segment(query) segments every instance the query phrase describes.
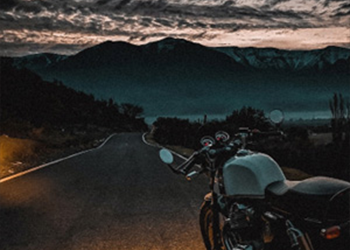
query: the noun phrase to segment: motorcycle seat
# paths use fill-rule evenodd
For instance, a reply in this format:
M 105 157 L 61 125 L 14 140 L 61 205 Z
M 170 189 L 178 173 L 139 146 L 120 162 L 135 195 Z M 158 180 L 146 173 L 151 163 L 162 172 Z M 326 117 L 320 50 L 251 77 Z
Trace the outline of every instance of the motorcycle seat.
M 350 187 L 350 183 L 345 181 L 333 178 L 327 177 L 313 177 L 300 181 L 288 181 L 290 180 L 279 181 L 271 184 L 267 187 L 267 191 L 277 196 L 282 196 L 288 193 L 292 193 L 296 196 L 323 196 L 328 195 L 332 196 L 344 189 L 348 188 Z
M 328 177 L 313 177 L 300 181 L 287 181 L 289 180 L 280 181 L 270 184 L 266 189 L 266 197 L 269 198 L 272 203 L 282 210 L 293 212 L 301 212 L 313 218 L 323 216 L 327 209 L 331 198 L 343 190 L 350 188 L 350 183 L 342 180 Z

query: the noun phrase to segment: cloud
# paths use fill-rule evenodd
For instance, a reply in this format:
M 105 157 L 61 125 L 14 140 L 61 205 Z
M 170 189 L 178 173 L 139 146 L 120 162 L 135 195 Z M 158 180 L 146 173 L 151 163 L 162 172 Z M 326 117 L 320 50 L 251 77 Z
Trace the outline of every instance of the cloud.
M 0 1 L 0 10 L 2 10 L 7 11 L 12 9 L 16 6 L 18 5 L 18 1 L 16 0 L 4 0 Z
M 33 45 L 36 38 L 39 44 L 44 44 L 41 39 L 49 39 L 50 43 L 56 43 L 46 34 L 65 34 L 66 40 L 63 44 L 77 44 L 83 40 L 89 44 L 105 40 L 120 40 L 142 43 L 169 36 L 193 40 L 207 44 L 215 44 L 222 34 L 230 34 L 254 31 L 284 30 L 289 31 L 334 27 L 350 27 L 350 4 L 345 0 L 310 0 L 306 2 L 302 0 L 232 0 L 166 0 L 68 0 L 64 1 L 46 0 L 0 0 L 0 43 L 10 39 L 15 44 L 26 44 L 29 39 Z M 227 40 L 226 42 L 236 46 L 236 40 Z M 42 35 L 40 39 L 36 36 L 30 37 L 33 33 Z M 280 46 L 281 42 L 277 42 L 275 46 Z M 19 39 L 12 39 L 15 35 Z M 252 43 L 255 38 L 250 38 Z
M 125 6 L 131 2 L 131 0 L 121 0 L 115 7 L 115 9 L 121 9 Z
M 98 5 L 104 5 L 110 2 L 112 0 L 99 0 L 95 3 Z

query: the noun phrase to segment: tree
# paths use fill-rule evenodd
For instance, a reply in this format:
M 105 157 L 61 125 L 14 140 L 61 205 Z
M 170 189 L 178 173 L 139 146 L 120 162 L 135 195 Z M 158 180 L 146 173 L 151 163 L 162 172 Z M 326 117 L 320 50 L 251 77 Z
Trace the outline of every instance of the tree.
M 127 103 L 122 103 L 120 109 L 121 107 L 121 113 L 130 118 L 136 118 L 142 115 L 144 111 L 142 107 L 140 106 Z
M 349 141 L 350 136 L 349 135 L 350 131 L 349 125 L 350 127 L 350 105 L 349 100 L 345 102 L 343 97 L 342 94 L 340 94 L 334 93 L 333 97 L 329 102 L 329 106 L 332 113 L 332 118 L 331 122 L 333 141 L 334 143 L 339 144 L 343 141 L 343 134 L 345 133 L 346 142 L 348 143 Z
M 264 111 L 250 107 L 245 107 L 245 106 L 240 110 L 234 110 L 231 115 L 226 117 L 226 122 L 233 124 L 236 128 L 243 127 L 257 128 L 263 131 L 268 129 L 270 125 L 269 124 L 265 116 Z

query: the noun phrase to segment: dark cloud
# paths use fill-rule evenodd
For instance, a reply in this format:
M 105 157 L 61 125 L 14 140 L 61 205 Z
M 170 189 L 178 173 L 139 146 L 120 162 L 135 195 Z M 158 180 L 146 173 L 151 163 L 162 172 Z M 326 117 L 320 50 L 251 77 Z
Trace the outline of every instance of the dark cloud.
M 7 11 L 13 9 L 14 7 L 18 5 L 18 0 L 1 0 L 0 3 L 0 10 L 4 10 Z
M 31 26 L 36 26 L 48 29 L 52 28 L 67 29 L 67 32 L 86 28 L 91 31 L 100 33 L 103 28 L 102 20 L 94 19 L 90 19 L 88 26 L 86 18 L 92 14 L 105 16 L 116 22 L 124 21 L 128 24 L 139 24 L 145 27 L 158 26 L 177 28 L 197 28 L 204 29 L 208 27 L 219 29 L 237 30 L 241 28 L 282 27 L 314 27 L 315 24 L 310 24 L 308 21 L 315 18 L 312 14 L 305 12 L 289 10 L 272 9 L 267 7 L 257 8 L 250 6 L 237 6 L 234 1 L 222 1 L 218 4 L 219 1 L 215 1 L 216 4 L 198 5 L 192 2 L 180 1 L 148 0 L 98 0 L 94 2 L 74 1 L 54 1 L 50 0 L 38 1 L 1 0 L 0 6 L 9 9 L 14 8 L 18 12 L 37 14 L 43 11 L 49 11 L 50 13 L 63 14 L 64 16 L 59 20 L 54 20 L 56 15 L 53 15 L 51 20 L 44 17 L 34 17 L 29 21 L 25 15 L 18 21 L 18 25 Z M 265 2 L 271 6 L 289 0 L 268 0 Z M 141 17 L 138 22 L 127 20 L 137 16 Z M 122 21 L 116 14 L 122 15 L 126 18 Z M 78 15 L 72 20 L 65 16 Z M 104 26 L 111 28 L 111 24 Z M 235 24 L 239 21 L 241 24 Z
M 337 8 L 334 14 L 332 16 L 336 17 L 349 16 L 350 16 L 350 3 L 343 3 L 343 5 L 342 3 L 338 9 Z M 349 19 L 349 23 L 350 25 L 350 21 Z
M 166 27 L 173 27 L 174 25 L 174 23 L 166 19 L 156 19 L 156 22 Z
M 184 20 L 180 20 L 178 23 L 178 27 L 181 28 L 186 28 L 191 27 L 191 25 L 188 21 Z
M 291 0 L 267 0 L 266 3 L 267 6 L 272 7 L 276 6 L 276 5 L 284 2 L 288 2 Z
M 230 6 L 236 3 L 234 2 L 236 1 L 232 1 L 230 0 L 225 2 L 224 2 L 223 6 L 226 7 Z
M 323 6 L 326 7 L 328 7 L 331 2 L 344 2 L 344 0 L 324 0 Z
M 115 7 L 116 10 L 121 10 L 124 6 L 128 5 L 131 1 L 132 0 L 121 0 Z
M 99 0 L 95 3 L 98 5 L 104 5 L 112 1 L 110 0 Z
M 180 16 L 185 19 L 198 18 L 212 18 L 218 20 L 223 18 L 238 20 L 242 18 L 248 19 L 249 18 L 261 19 L 262 22 L 275 20 L 277 18 L 282 18 L 298 20 L 313 18 L 313 14 L 306 12 L 296 12 L 292 10 L 276 10 L 266 7 L 262 9 L 246 6 L 235 6 L 231 1 L 225 2 L 221 5 L 212 6 L 192 5 L 193 4 L 186 5 L 166 4 L 162 1 L 141 1 L 139 2 L 133 3 L 129 9 L 125 9 L 123 10 L 129 13 L 148 14 L 152 14 L 156 16 Z
M 37 14 L 41 12 L 42 10 L 42 6 L 39 5 L 34 3 L 29 2 L 27 3 L 22 3 L 18 5 L 15 9 L 16 11 L 20 11 L 28 13 Z
M 257 1 L 255 5 L 242 4 L 242 1 L 224 0 L 211 1 L 207 0 L 200 1 L 186 0 L 103 0 L 85 1 L 67 0 L 63 1 L 49 0 L 0 0 L 0 42 L 10 35 L 1 32 L 2 30 L 40 32 L 60 32 L 66 34 L 86 34 L 98 36 L 123 36 L 125 41 L 128 37 L 130 41 L 146 41 L 150 39 L 161 38 L 169 36 L 198 40 L 215 38 L 215 33 L 232 33 L 242 30 L 250 30 L 284 28 L 295 30 L 302 28 L 308 28 L 338 26 L 344 27 L 347 18 L 350 14 L 350 3 L 346 0 L 312 0 L 313 6 L 306 0 L 304 6 L 299 4 L 299 8 L 290 7 L 293 0 L 265 0 Z M 34 40 L 39 38 L 34 36 L 26 38 Z M 332 8 L 323 6 L 329 6 L 332 1 Z M 23 40 L 26 36 L 21 36 Z
M 151 13 L 156 14 L 156 12 L 163 11 L 165 10 L 168 5 L 165 1 L 160 0 L 156 1 L 138 1 L 130 5 L 131 8 L 126 11 L 136 12 L 147 13 Z
M 342 11 L 337 13 L 332 16 L 336 17 L 339 17 L 350 16 L 350 10 L 346 10 L 348 11 Z
M 43 1 L 37 0 L 30 1 L 16 0 L 1 0 L 0 3 L 0 10 L 7 11 L 13 10 L 16 12 L 20 12 L 31 13 L 36 14 L 40 12 L 44 9 L 51 9 L 54 5 L 47 0 L 41 0 Z
M 208 25 L 202 22 L 197 22 L 199 21 L 195 22 L 195 23 L 191 25 L 197 27 L 204 29 L 208 27 Z

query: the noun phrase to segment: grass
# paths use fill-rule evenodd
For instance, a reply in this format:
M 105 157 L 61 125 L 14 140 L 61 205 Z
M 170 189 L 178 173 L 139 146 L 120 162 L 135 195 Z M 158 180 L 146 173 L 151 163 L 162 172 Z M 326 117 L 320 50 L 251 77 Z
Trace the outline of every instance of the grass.
M 35 160 L 43 149 L 42 144 L 36 141 L 28 139 L 11 138 L 3 134 L 0 138 L 0 167 L 1 165 L 0 172 L 0 178 L 23 170 L 27 168 L 29 162 L 35 161 Z
M 180 146 L 168 145 L 164 145 L 164 147 L 177 153 L 183 156 L 187 157 L 191 156 L 194 151 L 193 149 L 187 148 Z M 155 140 L 152 133 L 150 132 L 148 132 L 145 136 L 146 141 L 152 145 L 156 146 L 159 145 Z
M 68 131 L 53 129 L 33 128 L 31 132 L 21 138 L 12 137 L 5 135 L 0 135 L 0 179 L 39 165 L 46 163 L 71 154 L 98 146 L 106 137 L 112 133 L 110 130 L 101 128 L 94 128 L 89 131 L 75 130 Z
M 326 145 L 332 142 L 333 141 L 332 134 L 333 133 L 319 133 L 317 134 L 313 134 L 309 136 L 310 141 L 315 145 Z

